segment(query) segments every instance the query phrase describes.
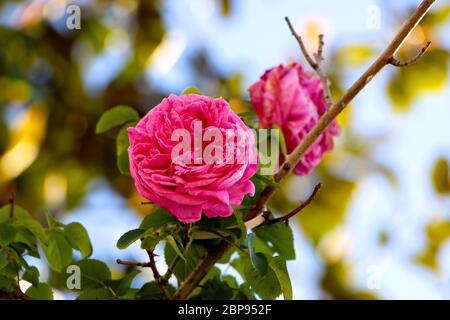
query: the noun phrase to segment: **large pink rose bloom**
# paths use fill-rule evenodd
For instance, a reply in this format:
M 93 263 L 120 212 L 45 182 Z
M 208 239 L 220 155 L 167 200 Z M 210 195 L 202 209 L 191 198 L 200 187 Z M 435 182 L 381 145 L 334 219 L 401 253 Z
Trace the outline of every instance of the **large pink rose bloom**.
M 201 219 L 202 212 L 208 217 L 229 216 L 233 213 L 232 205 L 240 205 L 245 194 L 254 195 L 255 188 L 250 179 L 257 171 L 257 156 L 253 133 L 233 111 L 224 99 L 215 99 L 194 94 L 187 94 L 182 96 L 171 95 L 154 108 L 134 127 L 128 129 L 130 144 L 129 150 L 130 170 L 137 189 L 141 195 L 166 209 L 183 222 L 192 223 Z M 174 139 L 173 134 L 176 129 L 185 129 L 191 136 L 192 145 L 194 150 L 194 128 L 201 124 L 202 135 L 209 130 L 218 130 L 223 136 L 223 155 L 228 149 L 240 155 L 239 161 L 206 163 L 205 161 L 198 162 L 198 154 L 193 150 L 186 152 L 180 152 L 180 157 L 172 158 L 172 151 L 182 139 L 178 137 Z M 226 143 L 226 131 L 245 136 L 239 143 Z M 202 147 L 206 148 L 212 142 L 203 142 Z
M 287 66 L 280 65 L 269 70 L 254 84 L 249 89 L 251 100 L 263 128 L 272 128 L 275 124 L 282 130 L 286 142 L 287 152 L 291 153 L 317 122 L 321 115 L 325 113 L 327 108 L 323 95 L 323 89 L 320 79 L 304 71 L 301 65 L 294 63 Z M 324 154 L 333 148 L 333 137 L 338 135 L 340 130 L 337 122 L 333 121 L 309 149 L 294 169 L 295 174 L 306 175 L 320 163 Z

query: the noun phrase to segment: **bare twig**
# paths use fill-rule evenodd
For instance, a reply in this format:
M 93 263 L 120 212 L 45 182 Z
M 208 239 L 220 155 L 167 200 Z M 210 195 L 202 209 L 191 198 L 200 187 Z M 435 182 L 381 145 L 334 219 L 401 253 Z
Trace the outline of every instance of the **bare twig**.
M 155 203 L 148 201 L 150 202 L 141 202 L 141 205 L 151 205 Z
M 124 260 L 118 259 L 116 260 L 117 264 L 118 264 L 130 266 L 137 267 L 150 267 L 150 263 L 148 262 L 137 262 Z
M 322 68 L 323 56 L 324 39 L 324 35 L 320 34 L 318 37 L 318 47 L 317 52 L 313 54 L 314 60 L 308 52 L 304 43 L 301 37 L 295 30 L 289 18 L 285 16 L 285 19 L 291 32 L 296 39 L 300 47 L 302 53 L 312 69 L 316 72 L 320 79 L 322 84 L 324 98 L 328 108 L 330 108 L 333 104 L 332 96 L 330 90 L 329 81 Z
M 387 65 L 389 65 L 391 60 L 408 36 L 432 6 L 435 0 L 423 0 L 419 6 L 405 22 L 395 37 L 379 57 L 356 81 L 330 109 L 323 115 L 312 129 L 291 154 L 287 156 L 285 161 L 274 177 L 276 182 L 280 182 L 290 173 L 310 147 L 328 126 L 344 109 L 353 98 Z M 225 242 L 214 248 L 210 248 L 207 255 L 202 259 L 178 289 L 174 296 L 175 299 L 186 299 L 215 264 L 231 247 L 230 243 Z M 248 221 L 260 214 L 275 190 L 272 186 L 267 186 L 263 191 L 253 207 L 249 209 L 248 215 L 243 220 Z M 289 27 L 299 43 L 303 52 L 303 43 L 287 19 Z M 315 64 L 307 52 L 305 57 L 311 65 Z
M 417 55 L 412 58 L 407 60 L 408 61 L 401 61 L 396 58 L 393 55 L 390 59 L 389 57 L 388 63 L 394 66 L 399 67 L 405 67 L 416 62 L 417 61 L 422 57 L 427 50 L 431 43 L 431 41 L 428 41 L 426 44 L 420 51 Z
M 305 58 L 310 66 L 314 69 L 318 68 L 317 67 L 316 63 L 313 59 L 309 54 L 303 41 L 301 37 L 295 30 L 289 18 L 288 17 L 284 17 L 292 34 L 296 39 Z
M 315 199 L 316 195 L 322 186 L 321 182 L 315 186 L 315 187 L 313 191 L 306 201 L 302 202 L 301 205 L 289 213 L 281 217 L 273 219 L 267 221 L 266 224 L 272 224 L 282 222 L 286 222 L 291 218 L 301 211 L 306 207 Z

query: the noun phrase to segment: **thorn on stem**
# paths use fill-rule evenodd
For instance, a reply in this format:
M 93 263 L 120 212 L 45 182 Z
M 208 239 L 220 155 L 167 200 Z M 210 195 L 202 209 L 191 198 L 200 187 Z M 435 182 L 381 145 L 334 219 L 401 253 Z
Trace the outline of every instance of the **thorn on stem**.
M 129 261 L 118 259 L 116 261 L 117 264 L 130 266 L 137 267 L 148 267 L 150 266 L 149 263 L 139 262 Z
M 315 71 L 317 67 L 317 63 L 313 60 L 309 54 L 303 41 L 300 35 L 297 34 L 289 18 L 287 17 L 285 17 L 285 21 L 286 21 L 290 30 L 292 34 L 296 39 L 305 58 L 310 65 Z

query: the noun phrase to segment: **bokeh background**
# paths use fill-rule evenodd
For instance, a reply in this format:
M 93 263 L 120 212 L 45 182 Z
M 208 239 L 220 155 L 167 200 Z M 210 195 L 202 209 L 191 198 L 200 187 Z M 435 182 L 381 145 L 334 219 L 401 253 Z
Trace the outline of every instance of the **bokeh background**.
M 248 98 L 247 89 L 267 68 L 294 60 L 304 61 L 283 19 L 287 14 L 312 51 L 316 47 L 318 33 L 325 33 L 326 68 L 332 82 L 333 96 L 338 97 L 385 47 L 399 26 L 420 1 L 354 0 L 335 1 L 253 0 L 193 0 L 141 1 L 137 0 L 101 1 L 30 0 L 26 1 L 0 1 L 0 203 L 5 203 L 13 191 L 17 202 L 41 219 L 47 210 L 65 221 L 80 221 L 88 229 L 94 245 L 94 257 L 108 261 L 118 274 L 122 271 L 114 262 L 116 258 L 145 259 L 136 245 L 123 253 L 114 246 L 121 234 L 137 225 L 142 217 L 152 210 L 150 206 L 142 206 L 130 178 L 119 174 L 116 166 L 114 132 L 96 137 L 95 124 L 102 112 L 121 103 L 136 108 L 142 115 L 169 93 L 181 93 L 186 87 L 193 86 L 210 95 L 235 99 Z M 307 196 L 316 182 L 323 181 L 324 187 L 316 201 L 293 222 L 297 259 L 288 264 L 296 299 L 384 298 L 389 299 L 450 299 L 450 194 L 449 163 L 450 157 L 450 88 L 449 84 L 450 6 L 448 1 L 438 0 L 434 8 L 408 39 L 399 53 L 400 58 L 414 55 L 427 40 L 433 41 L 429 51 L 418 63 L 403 69 L 388 67 L 368 85 L 339 118 L 343 130 L 334 150 L 309 177 L 292 177 L 271 202 L 274 213 L 286 212 Z M 65 12 L 70 3 L 79 6 L 81 15 L 80 29 L 68 29 L 66 22 L 72 12 Z M 58 280 L 40 263 L 41 272 L 58 286 Z M 137 281 L 148 281 L 149 273 L 144 273 Z M 70 297 L 68 293 L 60 292 L 59 298 Z

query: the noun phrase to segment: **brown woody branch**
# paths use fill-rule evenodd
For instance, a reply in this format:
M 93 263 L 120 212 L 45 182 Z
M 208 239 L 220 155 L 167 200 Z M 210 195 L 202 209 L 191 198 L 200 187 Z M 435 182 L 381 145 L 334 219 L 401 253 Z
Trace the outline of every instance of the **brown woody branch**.
M 155 256 L 156 256 L 153 251 L 147 250 L 146 251 L 149 257 L 149 262 L 139 262 L 117 259 L 116 261 L 118 264 L 123 265 L 135 267 L 147 267 L 151 269 L 152 270 L 154 279 L 161 292 L 162 292 L 167 299 L 172 299 L 172 295 L 171 294 L 165 286 L 167 284 L 167 280 L 169 280 L 161 276 L 156 266 Z
M 318 47 L 317 52 L 313 54 L 313 59 L 308 52 L 304 43 L 301 37 L 295 30 L 289 18 L 285 16 L 285 19 L 292 34 L 296 39 L 300 47 L 301 51 L 311 68 L 316 72 L 320 79 L 322 84 L 324 94 L 324 98 L 328 108 L 333 105 L 332 95 L 331 94 L 329 85 L 329 81 L 322 68 L 323 56 L 324 39 L 324 35 L 321 33 L 318 37 Z
M 282 222 L 286 222 L 297 214 L 310 204 L 315 198 L 319 190 L 320 190 L 322 186 L 321 182 L 315 186 L 315 187 L 313 191 L 306 201 L 302 202 L 298 207 L 289 213 L 281 217 L 273 219 L 267 221 L 266 224 L 272 224 Z
M 291 154 L 287 156 L 279 171 L 275 174 L 274 178 L 276 182 L 280 182 L 290 173 L 310 147 L 328 126 L 345 108 L 354 97 L 387 65 L 391 64 L 395 55 L 407 37 L 422 19 L 436 0 L 424 0 L 412 14 L 404 23 L 394 38 L 384 51 L 360 77 L 355 82 L 343 95 L 338 101 L 331 106 Z M 231 247 L 230 243 L 224 242 L 217 247 L 208 250 L 208 254 L 202 259 L 176 292 L 174 296 L 175 299 L 187 299 L 199 283 L 215 264 Z M 263 191 L 253 207 L 249 209 L 249 212 L 244 220 L 247 221 L 252 219 L 261 213 L 263 208 L 275 191 L 273 187 L 267 186 Z M 308 54 L 301 38 L 297 35 L 287 19 L 290 28 L 297 40 L 310 66 L 316 64 Z M 321 53 L 316 54 L 320 57 Z
M 275 174 L 274 178 L 275 182 L 281 182 L 293 169 L 311 146 L 327 127 L 345 108 L 354 97 L 386 66 L 390 64 L 394 56 L 408 36 L 431 7 L 435 0 L 424 0 L 419 6 L 405 22 L 397 34 L 385 50 L 359 78 L 355 82 L 331 108 L 323 115 L 312 129 L 304 138 L 291 154 L 287 156 L 279 171 Z M 268 185 L 261 194 L 254 207 L 250 209 L 248 214 L 244 220 L 249 220 L 253 218 L 263 210 L 264 206 L 274 193 L 275 189 Z
M 16 289 L 10 292 L 5 292 L 0 290 L 0 300 L 32 300 L 29 296 L 24 293 L 23 293 L 19 287 L 16 288 Z
M 179 300 L 183 300 L 187 299 L 192 292 L 198 285 L 203 278 L 221 257 L 231 248 L 231 244 L 225 241 L 216 247 L 209 248 L 204 258 L 202 258 L 192 272 L 188 276 L 177 291 L 176 291 L 172 299 Z
M 397 67 L 405 67 L 416 62 L 417 61 L 422 57 L 427 50 L 430 45 L 431 45 L 431 41 L 428 41 L 426 44 L 420 51 L 417 55 L 412 58 L 405 61 L 401 61 L 396 58 L 393 56 L 388 60 L 389 64 L 390 64 Z
M 146 250 L 150 260 L 148 264 L 153 273 L 154 278 L 156 283 L 160 290 L 164 295 L 167 299 L 172 299 L 172 295 L 168 290 L 166 286 L 167 282 L 165 279 L 163 279 L 158 270 L 156 266 L 155 255 L 153 251 L 147 250 Z

